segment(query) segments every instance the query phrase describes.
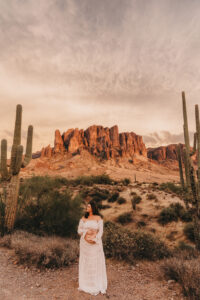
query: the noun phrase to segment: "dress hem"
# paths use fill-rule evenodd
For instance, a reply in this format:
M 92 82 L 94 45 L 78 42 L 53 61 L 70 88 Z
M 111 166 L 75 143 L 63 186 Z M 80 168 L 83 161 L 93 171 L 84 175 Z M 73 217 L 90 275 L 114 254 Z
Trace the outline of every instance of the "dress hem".
M 92 295 L 98 295 L 99 293 L 106 294 L 106 290 L 101 290 L 97 292 L 92 292 L 88 290 L 82 289 L 78 287 L 78 289 L 77 287 L 78 291 L 82 291 L 88 293 Z

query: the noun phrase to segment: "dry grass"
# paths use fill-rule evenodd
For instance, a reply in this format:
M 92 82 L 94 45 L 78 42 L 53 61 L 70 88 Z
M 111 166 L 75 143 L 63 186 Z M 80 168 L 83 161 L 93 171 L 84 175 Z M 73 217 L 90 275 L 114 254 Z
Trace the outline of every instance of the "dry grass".
M 165 260 L 161 267 L 164 271 L 165 275 L 168 279 L 171 279 L 176 281 L 182 286 L 183 292 L 188 298 L 188 299 L 195 300 L 199 300 L 200 298 L 200 257 L 194 258 L 189 257 L 186 259 L 182 256 L 180 254 L 180 258 L 176 257 L 170 258 Z
M 62 238 L 53 236 L 51 237 L 40 237 L 33 234 L 22 231 L 15 231 L 13 234 L 4 236 L 0 241 L 0 245 L 9 248 L 14 249 L 17 259 L 18 263 L 30 265 L 33 265 L 39 268 L 45 267 L 48 268 L 57 268 L 63 266 L 67 266 L 74 262 L 78 258 L 79 250 L 79 246 L 78 241 L 70 238 Z

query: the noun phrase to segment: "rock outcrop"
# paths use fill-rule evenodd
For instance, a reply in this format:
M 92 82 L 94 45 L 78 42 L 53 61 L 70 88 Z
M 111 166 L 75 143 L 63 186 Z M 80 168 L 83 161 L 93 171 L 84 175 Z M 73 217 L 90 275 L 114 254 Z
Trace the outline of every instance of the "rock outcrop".
M 178 144 L 169 144 L 171 145 L 157 147 L 155 148 L 147 148 L 147 157 L 151 159 L 155 160 L 159 162 L 169 160 L 178 160 L 178 154 L 177 156 L 176 145 Z M 181 154 L 183 160 L 183 149 L 185 145 L 184 144 L 180 144 L 181 146 Z M 192 158 L 195 162 L 196 158 L 196 154 L 195 153 L 192 157 Z M 191 149 L 192 151 L 192 146 Z
M 121 157 L 133 157 L 134 154 L 142 155 L 147 157 L 147 152 L 142 136 L 138 135 L 133 132 L 128 132 L 118 133 L 118 126 L 116 125 L 110 128 L 101 126 L 94 125 L 89 127 L 85 130 L 76 128 L 74 129 L 69 129 L 61 135 L 58 129 L 55 132 L 54 148 L 49 145 L 41 150 L 41 157 L 51 157 L 56 154 L 64 154 L 65 152 L 72 153 L 79 153 L 83 149 L 88 150 L 92 154 L 103 159 L 107 159 Z

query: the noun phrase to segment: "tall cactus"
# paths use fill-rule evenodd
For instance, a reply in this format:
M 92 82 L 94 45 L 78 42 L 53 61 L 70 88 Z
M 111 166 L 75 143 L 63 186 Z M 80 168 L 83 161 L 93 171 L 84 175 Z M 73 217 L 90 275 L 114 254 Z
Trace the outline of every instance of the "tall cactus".
M 16 115 L 14 133 L 13 140 L 13 144 L 11 149 L 11 153 L 10 168 L 7 167 L 7 140 L 3 139 L 1 142 L 1 158 L 0 165 L 1 181 L 1 185 L 6 191 L 4 200 L 6 205 L 5 210 L 5 218 L 4 222 L 5 226 L 5 231 L 9 232 L 13 230 L 14 225 L 17 207 L 17 203 L 19 190 L 19 174 L 21 169 L 27 166 L 30 161 L 32 157 L 32 146 L 33 130 L 33 126 L 29 124 L 28 131 L 26 147 L 26 153 L 23 161 L 23 147 L 21 144 L 21 134 L 22 112 L 22 107 L 19 103 L 16 107 Z
M 178 160 L 179 166 L 179 172 L 181 185 L 184 190 L 184 188 L 185 186 L 183 174 L 182 161 L 181 154 L 180 143 L 177 147 Z
M 187 203 L 186 208 L 191 210 L 192 207 L 193 214 L 194 228 L 194 232 L 196 248 L 200 251 L 200 126 L 199 113 L 199 109 L 196 103 L 195 108 L 196 132 L 194 134 L 194 143 L 192 152 L 190 148 L 189 135 L 188 126 L 187 113 L 185 95 L 184 91 L 182 93 L 183 115 L 184 125 L 183 125 L 185 144 L 185 149 L 183 149 L 184 159 L 185 172 L 187 192 L 186 197 L 186 201 Z M 198 168 L 195 173 L 195 167 L 193 164 L 191 157 L 197 150 L 197 156 Z M 181 175 L 182 166 L 179 162 L 179 169 Z

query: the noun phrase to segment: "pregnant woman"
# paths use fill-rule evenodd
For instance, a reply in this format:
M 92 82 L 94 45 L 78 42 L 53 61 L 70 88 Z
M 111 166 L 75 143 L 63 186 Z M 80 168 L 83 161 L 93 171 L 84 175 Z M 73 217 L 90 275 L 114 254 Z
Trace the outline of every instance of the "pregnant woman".
M 99 213 L 95 201 L 91 200 L 87 205 L 85 216 L 80 219 L 78 227 L 78 234 L 81 235 L 80 240 L 79 270 L 79 285 L 78 290 L 86 292 L 93 295 L 97 295 L 100 291 L 102 294 L 106 294 L 107 284 L 107 278 L 106 269 L 105 258 L 102 241 L 103 229 L 103 219 L 99 215 Z

